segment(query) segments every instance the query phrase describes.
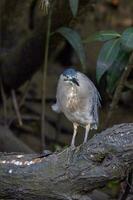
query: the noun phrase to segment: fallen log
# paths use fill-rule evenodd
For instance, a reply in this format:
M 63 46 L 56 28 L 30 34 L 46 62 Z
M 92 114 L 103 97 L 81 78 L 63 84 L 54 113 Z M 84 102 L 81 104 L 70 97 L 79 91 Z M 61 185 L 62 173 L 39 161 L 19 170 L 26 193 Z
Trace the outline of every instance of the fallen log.
M 100 187 L 105 186 L 109 181 L 114 180 L 123 180 L 127 175 L 129 171 L 133 169 L 133 123 L 128 124 L 124 124 L 116 125 L 104 131 L 99 134 L 97 134 L 84 145 L 80 145 L 74 149 L 68 148 L 59 153 L 54 153 L 46 157 L 39 157 L 38 155 L 30 154 L 12 155 L 14 154 L 0 154 L 0 197 L 6 199 L 47 199 L 62 199 L 66 200 L 87 199 L 87 195 L 93 190 Z

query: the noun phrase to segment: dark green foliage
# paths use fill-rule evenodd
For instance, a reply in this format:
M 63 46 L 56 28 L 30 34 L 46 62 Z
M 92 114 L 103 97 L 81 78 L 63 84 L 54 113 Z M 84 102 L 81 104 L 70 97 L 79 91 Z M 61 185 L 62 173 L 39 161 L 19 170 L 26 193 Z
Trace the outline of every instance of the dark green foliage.
M 84 49 L 82 41 L 79 34 L 75 31 L 70 28 L 66 27 L 62 27 L 57 30 L 55 31 L 61 34 L 71 45 L 77 54 L 77 55 L 80 60 L 83 70 L 85 70 L 86 66 L 86 61 Z
M 96 73 L 97 81 L 101 81 L 100 80 L 103 75 L 111 66 L 116 59 L 118 54 L 120 50 L 120 39 L 113 39 L 115 40 L 111 40 L 105 43 L 102 48 L 99 54 L 99 56 L 97 62 L 97 68 Z
M 93 34 L 95 35 L 91 37 L 87 37 L 85 41 L 84 40 L 85 43 L 89 42 L 93 40 L 94 41 L 103 41 L 104 42 L 112 39 L 119 38 L 121 35 L 118 33 L 114 31 L 100 31 L 99 33 Z
M 117 85 L 117 83 L 120 77 L 123 72 L 125 67 L 128 63 L 130 55 L 130 53 L 126 52 L 122 50 L 121 50 L 118 55 L 116 59 L 108 71 L 107 76 L 107 88 L 110 93 L 113 93 Z
M 117 83 L 121 76 L 125 68 L 128 64 L 130 57 L 133 51 L 133 27 L 129 27 L 131 28 L 127 28 L 121 35 L 118 33 L 114 31 L 102 31 L 96 34 L 92 37 L 93 41 L 100 41 L 104 42 L 104 44 L 100 51 L 97 62 L 97 66 L 96 71 L 97 81 L 99 82 L 106 71 L 107 79 L 107 87 L 108 91 L 112 93 L 115 89 L 117 85 Z M 88 37 L 85 41 L 86 42 L 88 42 L 89 41 Z
M 121 42 L 124 49 L 129 52 L 132 51 L 133 51 L 133 27 L 129 27 L 131 28 L 126 29 L 123 33 L 121 37 Z
M 79 1 L 80 0 L 69 0 L 70 7 L 72 12 L 73 16 L 76 17 L 78 9 Z

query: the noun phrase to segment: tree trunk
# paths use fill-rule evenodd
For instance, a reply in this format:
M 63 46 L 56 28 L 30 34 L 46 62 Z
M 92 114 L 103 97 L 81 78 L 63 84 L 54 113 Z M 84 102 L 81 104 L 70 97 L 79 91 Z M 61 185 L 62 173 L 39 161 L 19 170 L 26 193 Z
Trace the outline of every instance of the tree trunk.
M 68 148 L 59 153 L 54 153 L 46 157 L 40 157 L 40 159 L 38 155 L 26 155 L 1 154 L 0 161 L 0 197 L 6 199 L 49 199 L 64 199 L 68 200 L 77 199 L 85 199 L 90 192 L 96 188 L 101 187 L 111 180 L 123 180 L 126 176 L 129 171 L 133 168 L 133 123 L 129 124 L 123 124 L 117 125 L 102 132 L 96 135 L 91 139 L 84 145 L 79 146 L 74 149 Z

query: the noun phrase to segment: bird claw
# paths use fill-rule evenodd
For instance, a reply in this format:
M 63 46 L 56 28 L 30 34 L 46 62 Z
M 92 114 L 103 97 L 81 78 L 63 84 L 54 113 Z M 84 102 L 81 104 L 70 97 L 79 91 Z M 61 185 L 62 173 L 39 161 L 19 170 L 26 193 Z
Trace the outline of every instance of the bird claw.
M 76 148 L 75 145 L 71 145 L 67 150 L 67 166 L 68 166 L 72 163 L 72 159 L 75 148 Z
M 83 144 L 86 144 L 87 142 L 88 141 L 84 141 Z
M 75 148 L 75 145 L 71 145 L 70 147 L 70 151 L 71 149 L 72 151 L 75 150 L 76 146 Z

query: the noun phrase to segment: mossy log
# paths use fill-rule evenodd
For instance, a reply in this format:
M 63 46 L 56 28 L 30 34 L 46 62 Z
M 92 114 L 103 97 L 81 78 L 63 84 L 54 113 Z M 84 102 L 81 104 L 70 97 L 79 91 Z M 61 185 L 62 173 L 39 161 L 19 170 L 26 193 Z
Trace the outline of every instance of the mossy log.
M 20 155 L 16 154 L 0 154 L 0 197 L 4 199 L 47 199 L 62 199 L 66 200 L 87 199 L 87 195 L 93 190 L 100 187 L 105 186 L 109 181 L 114 180 L 122 180 L 126 177 L 128 173 L 133 167 L 133 123 L 129 124 L 124 124 L 116 125 L 98 134 L 97 134 L 84 145 L 80 145 L 74 149 L 68 148 L 59 153 L 54 153 L 46 157 L 39 157 L 38 155 L 24 154 Z

